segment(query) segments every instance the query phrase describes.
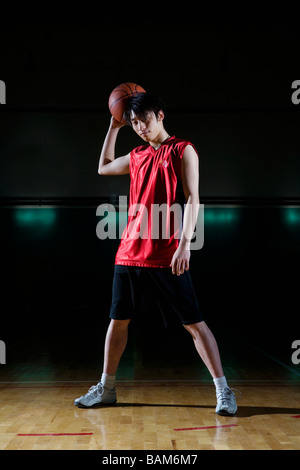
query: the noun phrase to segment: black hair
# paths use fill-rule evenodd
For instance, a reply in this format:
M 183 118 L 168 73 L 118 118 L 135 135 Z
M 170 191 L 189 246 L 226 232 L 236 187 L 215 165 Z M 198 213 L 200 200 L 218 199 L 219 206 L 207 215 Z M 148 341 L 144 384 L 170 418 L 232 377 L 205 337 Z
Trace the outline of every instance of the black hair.
M 129 97 L 123 116 L 125 123 L 131 126 L 131 115 L 132 111 L 138 118 L 143 120 L 146 119 L 148 114 L 152 112 L 155 114 L 156 118 L 158 118 L 159 111 L 163 111 L 165 115 L 166 106 L 164 102 L 158 95 L 147 93 L 140 93 L 130 98 Z

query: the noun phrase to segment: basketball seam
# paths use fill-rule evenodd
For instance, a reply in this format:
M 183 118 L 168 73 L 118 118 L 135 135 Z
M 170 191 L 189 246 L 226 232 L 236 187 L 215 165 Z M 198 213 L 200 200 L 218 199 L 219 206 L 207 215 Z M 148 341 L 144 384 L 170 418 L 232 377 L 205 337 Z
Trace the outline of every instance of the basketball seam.
M 115 100 L 112 104 L 109 109 L 110 109 L 119 101 L 129 96 L 131 96 L 129 95 L 133 93 L 128 93 L 123 90 L 121 91 L 124 91 L 125 95 Z
M 130 87 L 128 83 L 123 84 L 128 88 L 129 88 L 130 92 L 132 92 L 132 90 L 131 85 Z
M 121 91 L 124 91 L 125 95 L 117 99 L 113 102 L 109 108 L 111 110 L 114 105 L 119 101 L 125 98 L 128 98 L 129 96 L 138 94 L 141 92 L 137 92 L 137 91 L 128 93 L 123 90 Z M 143 93 L 142 91 L 141 93 Z

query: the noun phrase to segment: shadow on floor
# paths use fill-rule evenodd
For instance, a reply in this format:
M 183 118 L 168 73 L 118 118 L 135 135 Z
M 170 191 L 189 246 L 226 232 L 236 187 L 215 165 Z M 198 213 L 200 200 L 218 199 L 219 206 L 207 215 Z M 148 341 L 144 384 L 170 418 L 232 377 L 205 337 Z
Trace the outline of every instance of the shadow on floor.
M 271 407 L 245 406 L 239 406 L 235 417 L 242 418 L 255 416 L 270 415 L 278 414 L 281 415 L 283 414 L 288 415 L 300 415 L 300 408 L 275 407 Z M 116 407 L 163 407 L 186 408 L 211 409 L 214 411 L 216 406 L 204 405 L 193 405 L 171 404 L 160 404 L 138 403 L 124 403 L 118 403 L 114 405 L 110 405 L 106 406 L 102 405 L 95 406 L 92 408 L 105 408 L 113 406 Z

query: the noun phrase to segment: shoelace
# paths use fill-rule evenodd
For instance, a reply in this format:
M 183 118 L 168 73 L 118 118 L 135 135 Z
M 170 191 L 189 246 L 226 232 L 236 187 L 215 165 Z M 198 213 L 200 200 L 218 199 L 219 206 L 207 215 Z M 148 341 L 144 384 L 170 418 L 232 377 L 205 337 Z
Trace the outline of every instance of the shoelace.
M 234 388 L 225 387 L 217 393 L 217 398 L 219 401 L 220 399 L 222 403 L 226 401 L 230 396 L 233 391 L 237 391 L 241 396 L 243 394 L 238 390 Z
M 97 389 L 99 389 L 100 393 L 100 395 L 103 389 L 103 387 L 101 383 L 96 384 L 98 385 L 92 385 L 89 389 L 87 393 L 87 394 L 91 394 Z
M 232 388 L 229 390 L 233 390 L 237 392 L 241 395 L 242 395 L 242 391 L 241 393 L 238 389 Z

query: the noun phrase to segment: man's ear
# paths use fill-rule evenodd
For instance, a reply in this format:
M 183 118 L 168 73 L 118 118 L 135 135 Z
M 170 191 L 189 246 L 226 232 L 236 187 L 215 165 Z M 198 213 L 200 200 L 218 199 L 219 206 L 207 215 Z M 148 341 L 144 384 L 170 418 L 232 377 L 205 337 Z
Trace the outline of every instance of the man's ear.
M 163 120 L 165 116 L 164 117 L 164 113 L 161 109 L 158 113 L 158 115 L 157 120 L 159 121 L 163 121 Z

